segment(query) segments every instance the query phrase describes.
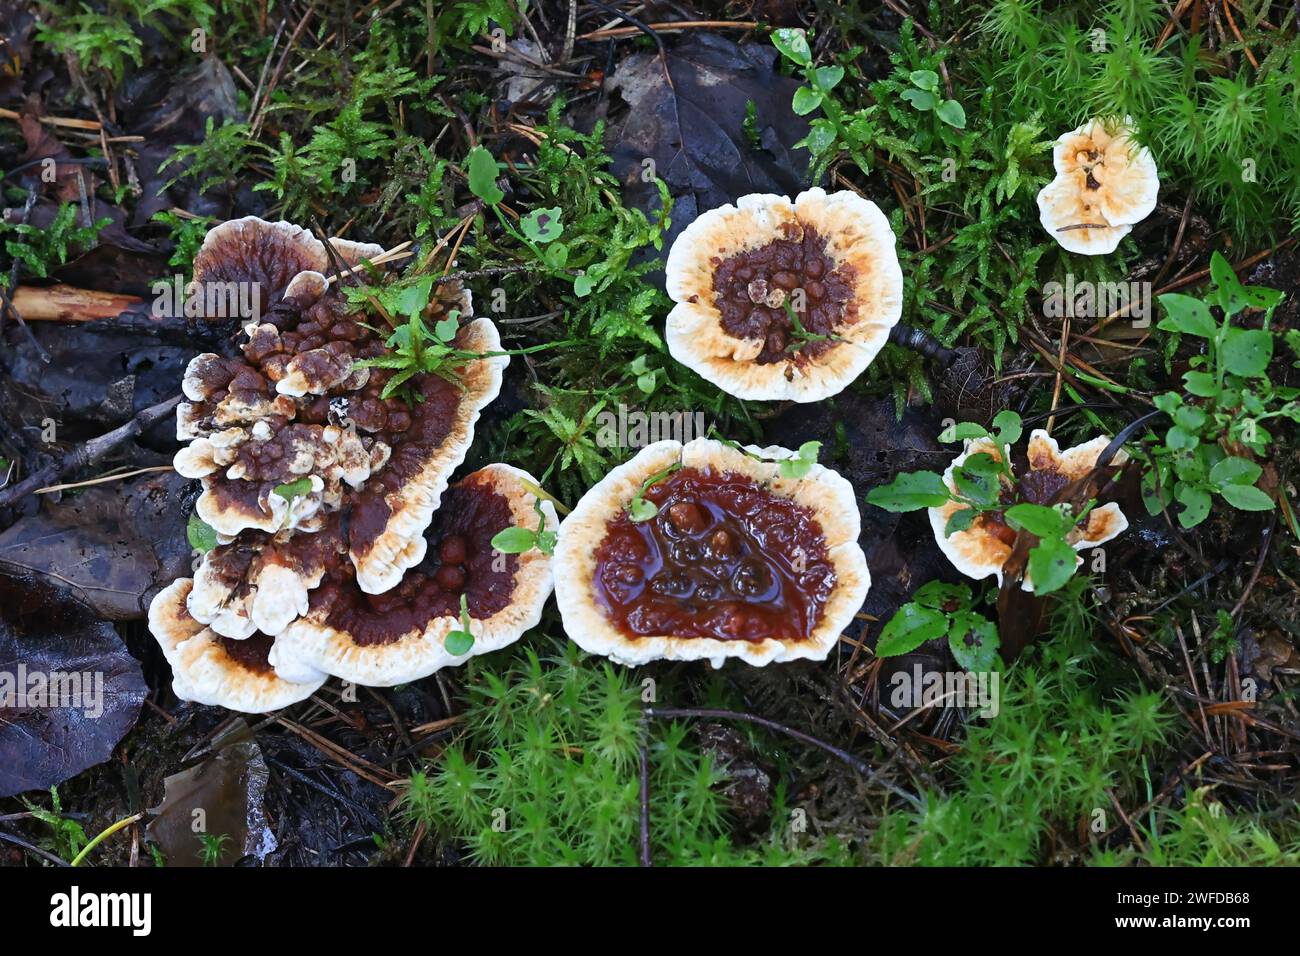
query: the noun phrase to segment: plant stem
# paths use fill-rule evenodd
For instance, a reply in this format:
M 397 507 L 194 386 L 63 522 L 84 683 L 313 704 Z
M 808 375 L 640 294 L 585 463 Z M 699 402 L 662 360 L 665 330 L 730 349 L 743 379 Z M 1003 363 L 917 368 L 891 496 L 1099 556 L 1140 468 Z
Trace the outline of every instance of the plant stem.
M 77 867 L 95 847 L 114 834 L 129 825 L 136 822 L 142 818 L 143 813 L 137 813 L 129 817 L 124 818 L 111 825 L 93 838 L 87 844 L 68 864 L 72 867 Z

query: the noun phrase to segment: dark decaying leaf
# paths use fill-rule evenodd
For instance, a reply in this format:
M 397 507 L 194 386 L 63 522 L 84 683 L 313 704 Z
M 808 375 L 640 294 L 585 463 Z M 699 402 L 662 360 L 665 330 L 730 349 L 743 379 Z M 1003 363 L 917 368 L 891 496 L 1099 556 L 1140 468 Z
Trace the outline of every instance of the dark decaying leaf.
M 653 160 L 655 173 L 666 183 L 674 200 L 671 229 L 664 248 L 701 213 L 751 193 L 797 194 L 806 184 L 808 152 L 793 145 L 808 133 L 808 121 L 792 112 L 791 101 L 799 83 L 774 71 L 778 52 L 770 46 L 738 44 L 715 34 L 694 34 L 670 48 L 663 59 L 656 52 L 636 53 L 623 60 L 609 83 L 631 107 L 624 121 L 608 130 L 613 172 L 625 183 L 624 201 L 652 215 L 660 206 L 656 185 L 642 180 L 646 159 Z M 746 130 L 746 116 L 751 102 L 753 119 Z M 673 84 L 666 82 L 664 60 Z
M 242 858 L 253 857 L 260 862 L 278 846 L 267 822 L 264 806 L 269 772 L 261 750 L 243 719 L 237 719 L 213 744 L 213 752 L 199 764 L 165 778 L 163 803 L 149 812 L 155 816 L 147 827 L 147 837 L 159 846 L 168 867 L 194 867 L 203 865 L 204 835 L 220 842 L 216 863 L 232 866 Z
M 145 618 L 148 602 L 157 589 L 190 572 L 190 548 L 185 538 L 185 502 L 191 483 L 172 471 L 89 488 L 58 503 L 46 503 L 39 513 L 22 518 L 0 535 L 0 569 L 15 575 L 38 575 L 69 587 L 101 617 L 121 621 Z
M 65 594 L 35 582 L 0 576 L 0 711 L 0 797 L 50 788 L 109 758 L 116 744 L 135 724 L 147 690 L 140 665 L 129 653 L 111 624 L 93 619 L 87 610 Z
M 40 437 L 47 418 L 55 423 L 55 440 L 60 444 L 90 439 L 130 420 L 137 413 L 174 395 L 189 360 L 202 349 L 194 345 L 173 345 L 148 332 L 120 331 L 63 323 L 33 323 L 33 332 L 52 361 L 43 363 L 24 335 L 11 337 L 6 348 L 0 350 L 0 371 L 7 373 L 8 381 L 0 380 L 14 411 L 13 424 Z M 158 449 L 169 452 L 175 447 L 175 421 L 167 420 L 148 432 L 149 438 L 167 442 Z

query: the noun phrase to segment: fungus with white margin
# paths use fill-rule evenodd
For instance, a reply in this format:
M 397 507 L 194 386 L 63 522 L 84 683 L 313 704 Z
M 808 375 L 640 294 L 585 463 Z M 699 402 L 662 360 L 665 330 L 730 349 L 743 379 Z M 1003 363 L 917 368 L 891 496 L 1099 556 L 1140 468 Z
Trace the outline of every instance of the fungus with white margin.
M 840 392 L 868 367 L 901 317 L 903 282 L 892 230 L 878 206 L 848 190 L 829 194 L 815 187 L 790 200 L 780 195 L 754 194 L 702 214 L 681 233 L 670 250 L 666 267 L 667 292 L 676 303 L 666 322 L 666 341 L 674 357 L 728 393 L 744 399 L 816 401 Z
M 447 490 L 422 537 L 422 563 L 407 570 L 396 587 L 379 595 L 365 592 L 350 564 L 336 561 L 311 597 L 310 611 L 287 627 L 276 640 L 270 660 L 282 677 L 300 679 L 320 670 L 365 686 L 388 686 L 420 679 L 442 668 L 511 644 L 539 622 L 552 588 L 552 558 L 536 547 L 517 554 L 497 550 L 492 539 L 509 528 L 534 529 L 553 534 L 559 526 L 553 504 L 536 494 L 537 484 L 528 473 L 504 464 L 493 464 L 473 473 Z M 449 638 L 454 635 L 463 642 L 468 633 L 473 643 L 458 647 Z
M 1055 141 L 1053 157 L 1056 177 L 1037 194 L 1042 227 L 1067 251 L 1087 255 L 1109 254 L 1116 249 L 1121 239 L 1156 208 L 1159 185 L 1158 171 L 1150 150 L 1135 143 L 1132 119 L 1126 117 L 1122 123 L 1109 125 L 1101 119 L 1092 119 Z
M 242 640 L 223 637 L 194 619 L 189 613 L 186 603 L 193 585 L 190 579 L 182 578 L 160 591 L 151 602 L 148 615 L 149 626 L 173 672 L 173 690 L 180 699 L 248 713 L 262 713 L 285 707 L 310 697 L 327 679 L 323 672 L 300 669 L 298 681 L 285 680 L 276 673 L 268 659 L 277 639 L 257 632 Z
M 1011 486 L 1005 478 L 1000 479 L 1005 508 L 1023 502 L 1046 505 L 1067 485 L 1091 472 L 1111 439 L 1102 435 L 1061 452 L 1057 441 L 1041 428 L 1031 432 L 1027 447 L 1028 470 Z M 951 515 L 969 506 L 950 500 L 945 506 L 928 508 L 932 531 L 941 550 L 961 573 L 976 580 L 994 576 L 1002 584 L 1003 566 L 1011 553 L 1017 532 L 1006 523 L 1002 510 L 987 510 L 977 517 L 970 528 L 945 534 Z M 1129 525 L 1118 503 L 1111 502 L 1093 508 L 1065 539 L 1076 551 L 1098 546 L 1120 535 Z M 943 480 L 954 493 L 957 489 L 953 474 L 970 456 L 985 453 L 1000 462 L 1010 460 L 1010 449 L 988 438 L 966 439 L 964 449 L 944 472 Z M 1113 458 L 1113 464 L 1123 464 L 1128 458 L 1122 449 Z M 1027 571 L 1021 587 L 1031 591 L 1033 582 Z
M 195 260 L 195 281 L 258 282 L 272 311 L 265 322 L 249 323 L 243 358 L 223 358 L 208 352 L 191 361 L 183 387 L 191 402 L 178 408 L 178 437 L 191 443 L 176 456 L 177 471 L 204 481 L 196 512 L 221 535 L 234 536 L 247 529 L 276 533 L 286 529 L 317 530 L 323 514 L 342 509 L 352 512 L 348 544 L 361 587 L 374 594 L 388 589 L 423 558 L 423 533 L 451 474 L 466 454 L 480 410 L 498 395 L 506 358 L 494 325 L 486 318 L 464 322 L 473 302 L 459 282 L 438 283 L 424 312 L 431 325 L 455 314 L 461 322 L 450 345 L 473 356 L 441 375 L 421 374 L 409 383 L 417 401 L 382 395 L 394 371 L 356 363 L 386 355 L 386 345 L 320 272 L 330 260 L 323 244 L 298 227 L 248 218 L 221 225 L 210 232 Z M 340 260 L 350 265 L 379 253 L 379 247 L 329 240 Z
M 684 444 L 670 440 L 650 444 L 591 488 L 562 524 L 556 552 L 556 593 L 566 632 L 581 648 L 630 666 L 654 660 L 708 660 L 717 668 L 731 656 L 755 665 L 799 659 L 824 660 L 863 604 L 871 581 L 859 542 L 860 518 L 853 486 L 833 470 L 803 461 L 799 477 L 783 477 L 780 460 L 797 456 L 785 448 L 741 449 L 703 437 Z
M 248 530 L 206 552 L 197 569 L 186 603 L 191 616 L 224 637 L 244 639 L 256 632 L 274 636 L 307 611 L 309 594 L 320 582 L 329 563 L 346 551 L 338 515 L 329 515 L 313 533 L 283 531 L 274 535 Z

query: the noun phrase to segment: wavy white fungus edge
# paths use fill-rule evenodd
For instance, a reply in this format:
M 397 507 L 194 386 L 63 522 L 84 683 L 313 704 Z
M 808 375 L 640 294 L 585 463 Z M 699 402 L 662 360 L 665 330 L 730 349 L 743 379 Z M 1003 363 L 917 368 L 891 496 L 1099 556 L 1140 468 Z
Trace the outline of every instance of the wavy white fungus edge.
M 556 595 L 567 635 L 585 650 L 630 666 L 657 660 L 709 660 L 716 669 L 733 656 L 756 666 L 799 659 L 824 660 L 864 602 L 871 582 L 865 556 L 858 544 L 860 517 L 852 484 L 835 472 L 816 463 L 802 479 L 781 478 L 777 462 L 758 461 L 738 450 L 712 439 L 700 438 L 685 444 L 670 440 L 649 444 L 627 463 L 617 467 L 585 494 L 562 524 L 556 552 Z M 774 494 L 788 498 L 811 511 L 819 523 L 836 579 L 829 599 L 810 638 L 787 642 L 771 638 L 759 642 L 705 638 L 680 638 L 668 635 L 638 637 L 626 635 L 611 621 L 595 595 L 596 552 L 606 536 L 609 525 L 640 490 L 646 480 L 677 462 L 686 467 L 736 473 L 750 478 Z M 793 457 L 795 453 L 776 446 L 760 450 L 765 457 Z
M 829 194 L 815 187 L 799 194 L 793 203 L 785 196 L 756 193 L 703 213 L 680 234 L 670 250 L 665 270 L 667 294 L 676 302 L 666 321 L 666 342 L 673 356 L 721 389 L 742 399 L 814 402 L 839 393 L 868 367 L 886 342 L 902 311 L 903 278 L 895 246 L 895 237 L 884 214 L 874 203 L 848 190 Z M 842 340 L 806 363 L 776 362 L 761 366 L 754 361 L 762 347 L 762 340 L 736 338 L 723 330 L 713 290 L 715 263 L 785 238 L 781 226 L 796 223 L 814 228 L 826 242 L 825 253 L 835 262 L 853 267 L 856 320 L 835 330 Z
M 518 555 L 510 604 L 487 619 L 471 618 L 472 647 L 466 654 L 454 655 L 444 647 L 446 634 L 461 627 L 459 615 L 438 617 L 388 643 L 358 646 L 348 633 L 332 628 L 322 616 L 311 612 L 289 625 L 277 639 L 270 661 L 280 675 L 292 680 L 319 670 L 364 686 L 389 686 L 421 679 L 445 667 L 459 665 L 470 658 L 508 646 L 538 624 L 553 587 L 552 558 L 535 548 Z M 509 503 L 513 526 L 536 529 L 538 520 L 534 503 L 539 502 L 547 531 L 557 531 L 559 524 L 553 503 L 537 497 L 529 488 L 538 484 L 528 472 L 505 464 L 492 464 L 467 476 L 463 482 L 486 482 Z
M 941 507 L 929 508 L 928 515 L 936 542 L 953 566 L 965 576 L 978 580 L 994 575 L 1000 587 L 1003 580 L 1003 566 L 1011 552 L 1011 546 L 1004 543 L 978 521 L 969 529 L 946 535 L 945 530 L 951 514 L 966 507 L 951 501 Z M 1045 430 L 1037 429 L 1030 434 L 1027 455 L 1031 471 L 1050 467 L 1074 481 L 1090 471 L 1111 439 L 1102 435 L 1062 452 L 1057 442 Z M 1117 503 L 1112 502 L 1093 508 L 1083 528 L 1076 527 L 1068 539 L 1076 551 L 1098 546 L 1118 536 L 1128 527 L 1127 519 Z M 990 439 L 966 439 L 962 453 L 945 470 L 943 478 L 950 490 L 957 490 L 952 473 L 972 455 L 983 452 L 1002 460 L 1011 453 L 1007 445 L 999 452 L 996 443 Z M 1032 580 L 1027 570 L 1021 585 L 1025 591 L 1032 590 Z M 1120 450 L 1112 461 L 1117 466 L 1127 460 L 1127 454 Z M 1079 556 L 1076 566 L 1084 561 Z

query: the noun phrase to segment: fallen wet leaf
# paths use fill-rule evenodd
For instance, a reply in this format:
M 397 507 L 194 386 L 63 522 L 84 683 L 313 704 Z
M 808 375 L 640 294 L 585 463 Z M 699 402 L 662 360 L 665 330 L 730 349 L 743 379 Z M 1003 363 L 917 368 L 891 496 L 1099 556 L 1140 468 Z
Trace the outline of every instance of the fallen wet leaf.
M 64 593 L 28 580 L 0 576 L 0 797 L 56 785 L 109 758 L 116 744 L 135 724 L 147 690 L 140 665 L 130 654 L 111 623 L 95 620 L 85 608 Z

